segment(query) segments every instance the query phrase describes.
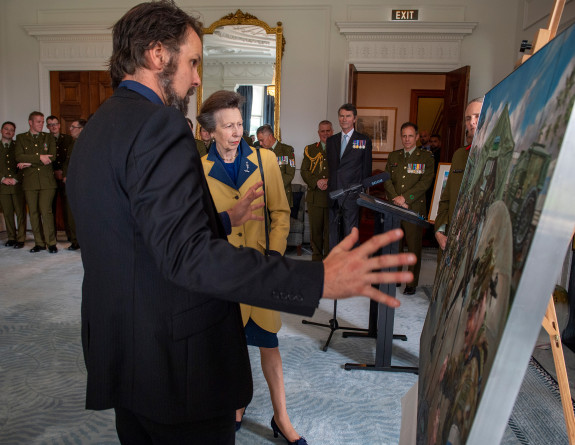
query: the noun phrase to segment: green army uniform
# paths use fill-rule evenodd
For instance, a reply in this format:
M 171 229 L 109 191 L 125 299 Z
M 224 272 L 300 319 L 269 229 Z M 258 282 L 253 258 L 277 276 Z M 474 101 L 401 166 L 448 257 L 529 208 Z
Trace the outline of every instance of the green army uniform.
M 446 234 L 454 212 L 466 165 L 469 155 L 469 147 L 461 147 L 454 153 L 447 181 L 444 189 L 441 194 L 440 200 L 438 206 L 438 211 L 434 223 L 436 232 L 440 230 Z
M 203 140 L 199 139 L 196 139 L 196 145 L 198 152 L 201 158 L 202 157 L 209 153 L 208 152 L 210 145 L 206 145 Z
M 56 240 L 52 204 L 57 185 L 54 176 L 52 164 L 44 165 L 40 159 L 40 155 L 52 155 L 52 160 L 56 155 L 56 146 L 54 137 L 50 134 L 42 132 L 34 136 L 29 132 L 17 135 L 16 140 L 15 154 L 17 163 L 31 163 L 30 167 L 23 169 L 23 188 L 30 215 L 30 220 L 36 245 L 42 247 L 46 245 L 51 246 L 56 246 Z
M 293 179 L 295 175 L 295 156 L 293 147 L 278 141 L 272 149 L 277 158 L 281 173 L 283 182 L 285 189 L 288 202 L 291 208 L 293 205 L 293 199 L 291 185 Z
M 308 187 L 306 198 L 308 212 L 310 224 L 312 255 L 312 261 L 321 261 L 326 257 L 329 252 L 329 215 L 328 194 L 328 190 L 320 190 L 317 186 L 317 182 L 321 179 L 329 179 L 329 173 L 325 149 L 325 146 L 320 142 L 308 145 L 305 149 L 300 171 L 302 178 Z
M 76 229 L 75 222 L 69 203 L 66 203 L 66 208 L 65 206 L 67 220 L 69 229 L 69 240 L 72 244 L 72 246 L 78 245 L 78 242 L 76 234 Z M 74 147 L 75 143 L 73 139 L 72 143 L 67 151 L 67 155 L 65 160 L 62 165 L 63 175 L 64 180 L 67 176 L 69 164 Z
M 390 179 L 384 183 L 387 196 L 390 201 L 397 196 L 403 196 L 409 209 L 421 215 L 426 215 L 426 191 L 432 184 L 434 180 L 434 159 L 430 152 L 416 148 L 408 157 L 404 149 L 394 151 L 389 155 L 386 166 L 386 172 L 390 174 Z M 417 257 L 417 264 L 408 267 L 414 276 L 413 281 L 406 286 L 417 287 L 421 265 L 422 235 L 422 228 L 414 224 L 402 222 L 400 227 L 404 230 L 405 235 L 400 246 L 400 251 L 404 250 L 402 245 L 407 244 L 408 251 L 414 253 Z
M 69 135 L 60 133 L 60 135 L 55 139 L 56 147 L 56 155 L 53 159 L 52 166 L 54 172 L 62 171 L 64 163 L 68 155 L 68 153 L 75 140 Z M 54 217 L 54 223 L 56 230 L 56 217 L 58 198 L 60 196 L 60 203 L 62 210 L 62 214 L 64 223 L 64 227 L 68 240 L 71 241 L 70 226 L 67 215 L 67 198 L 65 185 L 62 180 L 56 177 L 57 189 L 53 200 L 52 209 Z
M 17 167 L 17 163 L 15 159 L 15 142 L 13 141 L 7 144 L 0 143 L 0 179 L 8 178 L 17 180 L 16 185 L 7 185 L 0 182 L 0 204 L 3 210 L 4 217 L 8 241 L 15 241 L 19 243 L 24 243 L 26 239 L 26 218 L 24 192 L 22 186 L 22 173 Z M 16 223 L 14 218 L 16 216 Z

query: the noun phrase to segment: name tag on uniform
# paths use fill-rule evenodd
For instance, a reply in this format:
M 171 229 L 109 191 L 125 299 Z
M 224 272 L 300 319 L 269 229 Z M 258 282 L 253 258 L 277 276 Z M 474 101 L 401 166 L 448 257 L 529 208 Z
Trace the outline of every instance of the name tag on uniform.
M 366 145 L 366 140 L 355 140 L 353 141 L 352 142 L 352 148 L 355 149 L 365 149 Z
M 425 170 L 425 164 L 419 163 L 408 163 L 407 166 L 407 173 L 416 174 L 423 174 Z
M 288 165 L 289 163 L 289 157 L 287 156 L 278 156 L 277 159 L 278 159 L 278 163 L 280 166 L 283 165 Z

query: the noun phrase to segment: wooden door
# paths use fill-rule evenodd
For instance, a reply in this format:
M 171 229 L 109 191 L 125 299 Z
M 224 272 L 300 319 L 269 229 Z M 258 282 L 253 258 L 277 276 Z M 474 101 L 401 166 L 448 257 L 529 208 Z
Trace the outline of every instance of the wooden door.
M 454 152 L 464 144 L 464 115 L 468 97 L 468 93 L 470 66 L 465 66 L 456 70 L 446 73 L 444 103 L 444 118 L 442 136 L 442 147 L 440 159 L 441 162 L 450 162 Z
M 107 71 L 51 71 L 50 76 L 51 102 L 51 114 L 59 117 L 61 122 L 61 131 L 67 133 L 71 122 L 80 118 L 87 119 L 106 99 L 112 95 L 113 91 L 111 85 L 111 80 Z
M 72 122 L 79 119 L 87 119 L 113 93 L 110 77 L 108 71 L 51 71 L 50 78 L 51 114 L 59 117 L 61 125 L 61 132 L 69 135 L 69 128 Z M 65 229 L 61 199 L 58 194 L 57 198 L 55 217 L 56 229 L 60 231 Z
M 348 103 L 352 103 L 352 104 L 356 105 L 357 97 L 357 92 L 358 72 L 354 64 L 349 64 L 348 89 Z

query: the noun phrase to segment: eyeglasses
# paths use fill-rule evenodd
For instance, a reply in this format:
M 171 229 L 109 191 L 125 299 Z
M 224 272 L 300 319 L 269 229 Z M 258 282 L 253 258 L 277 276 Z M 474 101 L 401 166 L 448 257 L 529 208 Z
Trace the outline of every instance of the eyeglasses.
M 80 129 L 84 127 L 78 126 L 70 126 L 70 129 Z

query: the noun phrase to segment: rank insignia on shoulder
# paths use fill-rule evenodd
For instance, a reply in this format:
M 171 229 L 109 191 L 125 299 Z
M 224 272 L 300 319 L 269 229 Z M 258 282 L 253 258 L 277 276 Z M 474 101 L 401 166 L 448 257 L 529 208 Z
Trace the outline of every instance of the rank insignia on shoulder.
M 398 165 L 398 163 L 390 163 L 390 167 L 393 168 L 397 167 Z
M 462 173 L 465 171 L 462 169 L 455 169 L 451 172 L 454 173 Z

